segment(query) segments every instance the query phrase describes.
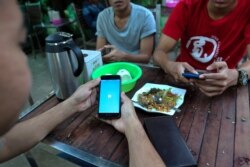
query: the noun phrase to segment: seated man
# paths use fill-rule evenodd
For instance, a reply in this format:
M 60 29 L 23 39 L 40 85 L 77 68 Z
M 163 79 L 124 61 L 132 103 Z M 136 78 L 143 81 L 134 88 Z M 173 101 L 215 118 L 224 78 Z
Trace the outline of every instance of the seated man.
M 83 17 L 85 21 L 88 26 L 89 27 L 90 27 L 94 34 L 96 31 L 96 23 L 98 14 L 104 9 L 105 9 L 105 7 L 102 3 L 97 0 L 84 0 L 83 5 L 83 9 L 82 11 Z
M 25 39 L 25 31 L 23 27 L 22 16 L 17 3 L 15 0 L 0 0 L 0 69 L 0 103 L 1 101 L 0 110 L 0 163 L 20 154 L 26 151 L 35 145 L 49 134 L 50 131 L 65 120 L 77 112 L 83 112 L 95 103 L 96 99 L 96 88 L 99 83 L 100 79 L 93 80 L 79 87 L 75 93 L 70 97 L 47 111 L 33 118 L 18 123 L 18 117 L 27 100 L 31 85 L 31 79 L 30 72 L 27 65 L 27 59 L 20 47 L 20 43 Z M 110 122 L 116 129 L 125 134 L 128 139 L 130 163 L 131 166 L 164 166 L 163 162 L 158 154 L 150 142 L 134 110 L 132 103 L 126 95 L 121 94 L 122 101 L 121 118 Z
M 191 82 L 198 87 L 202 92 L 208 96 L 214 96 L 223 93 L 228 87 L 239 84 L 240 85 L 246 85 L 250 74 L 250 63 L 249 59 L 250 53 L 250 21 L 249 17 L 250 9 L 250 1 L 246 0 L 226 0 L 222 1 L 208 0 L 196 0 L 192 1 L 188 0 L 183 0 L 176 6 L 165 26 L 159 44 L 156 49 L 154 55 L 155 62 L 158 63 L 165 72 L 171 74 L 177 81 L 186 82 Z M 181 40 L 181 52 L 176 62 L 171 61 L 167 58 L 170 51 L 175 45 L 180 38 Z M 200 75 L 198 80 L 193 79 L 189 80 L 183 77 L 182 74 L 185 70 L 196 74 L 198 70 L 205 70 L 205 73 Z M 248 58 L 246 62 L 241 65 L 239 63 L 246 54 L 246 50 L 248 54 Z
M 103 57 L 104 61 L 126 61 L 146 63 L 148 62 L 151 56 L 154 46 L 154 35 L 156 31 L 156 26 L 154 17 L 151 11 L 141 6 L 131 3 L 130 4 L 130 0 L 121 0 L 117 1 L 113 0 L 109 0 L 111 7 L 107 8 L 99 14 L 97 21 L 97 33 L 96 31 L 97 38 L 97 42 L 96 49 L 108 48 L 112 50 Z

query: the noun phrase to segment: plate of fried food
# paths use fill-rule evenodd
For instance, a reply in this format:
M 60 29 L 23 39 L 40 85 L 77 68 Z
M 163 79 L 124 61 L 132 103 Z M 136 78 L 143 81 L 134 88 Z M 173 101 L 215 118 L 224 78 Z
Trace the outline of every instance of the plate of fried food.
M 140 108 L 145 111 L 147 112 L 154 113 L 159 113 L 169 115 L 174 115 L 174 114 L 183 103 L 184 101 L 184 97 L 186 93 L 186 90 L 181 88 L 177 88 L 172 86 L 167 85 L 155 84 L 151 83 L 147 83 L 135 93 L 132 99 L 134 106 Z

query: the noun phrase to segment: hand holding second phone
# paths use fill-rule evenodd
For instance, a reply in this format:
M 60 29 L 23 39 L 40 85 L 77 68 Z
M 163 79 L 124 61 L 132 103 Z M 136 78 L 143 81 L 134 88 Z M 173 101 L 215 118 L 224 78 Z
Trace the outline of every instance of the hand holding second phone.
M 187 63 L 185 62 L 172 62 L 167 65 L 168 67 L 168 73 L 172 75 L 177 82 L 186 82 L 186 83 L 190 81 L 181 75 L 185 72 L 183 71 L 188 71 L 192 73 L 197 73 L 194 68 Z
M 68 98 L 65 102 L 69 104 L 69 106 L 73 108 L 76 111 L 83 111 L 90 107 L 91 106 L 95 103 L 96 99 L 97 92 L 96 88 L 99 84 L 100 80 L 99 78 L 95 80 L 92 80 L 83 85 L 82 85 L 76 90 L 72 96 Z
M 222 94 L 228 87 L 232 86 L 237 84 L 238 73 L 236 69 L 229 69 L 226 62 L 215 62 L 208 66 L 206 70 L 211 71 L 216 71 L 214 72 L 201 74 L 200 76 L 200 80 L 196 80 L 192 79 L 191 82 L 193 82 L 196 86 L 200 87 L 199 88 L 205 95 L 210 96 L 214 96 Z
M 110 52 L 103 56 L 103 60 L 106 62 L 110 62 L 123 61 L 125 56 L 125 53 L 119 50 L 113 45 L 105 45 L 104 47 L 109 49 L 111 50 Z

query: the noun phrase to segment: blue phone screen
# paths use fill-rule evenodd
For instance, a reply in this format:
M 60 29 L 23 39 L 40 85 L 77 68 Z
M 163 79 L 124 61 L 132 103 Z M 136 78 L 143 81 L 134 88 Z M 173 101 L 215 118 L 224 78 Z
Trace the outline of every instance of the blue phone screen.
M 119 113 L 120 109 L 120 80 L 101 80 L 100 100 L 99 103 L 99 113 Z

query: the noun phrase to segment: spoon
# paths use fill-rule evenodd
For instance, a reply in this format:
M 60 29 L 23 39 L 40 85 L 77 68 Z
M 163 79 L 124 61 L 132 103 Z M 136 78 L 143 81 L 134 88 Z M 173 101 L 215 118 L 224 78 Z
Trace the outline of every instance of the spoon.
M 158 104 L 162 104 L 163 100 L 162 97 L 156 94 L 157 95 L 153 95 L 153 100 Z M 176 112 L 180 112 L 181 110 L 178 108 L 174 107 L 170 108 L 176 111 Z
M 163 100 L 162 97 L 161 97 L 158 95 L 153 95 L 153 98 L 154 102 L 158 103 L 156 104 L 161 104 Z

